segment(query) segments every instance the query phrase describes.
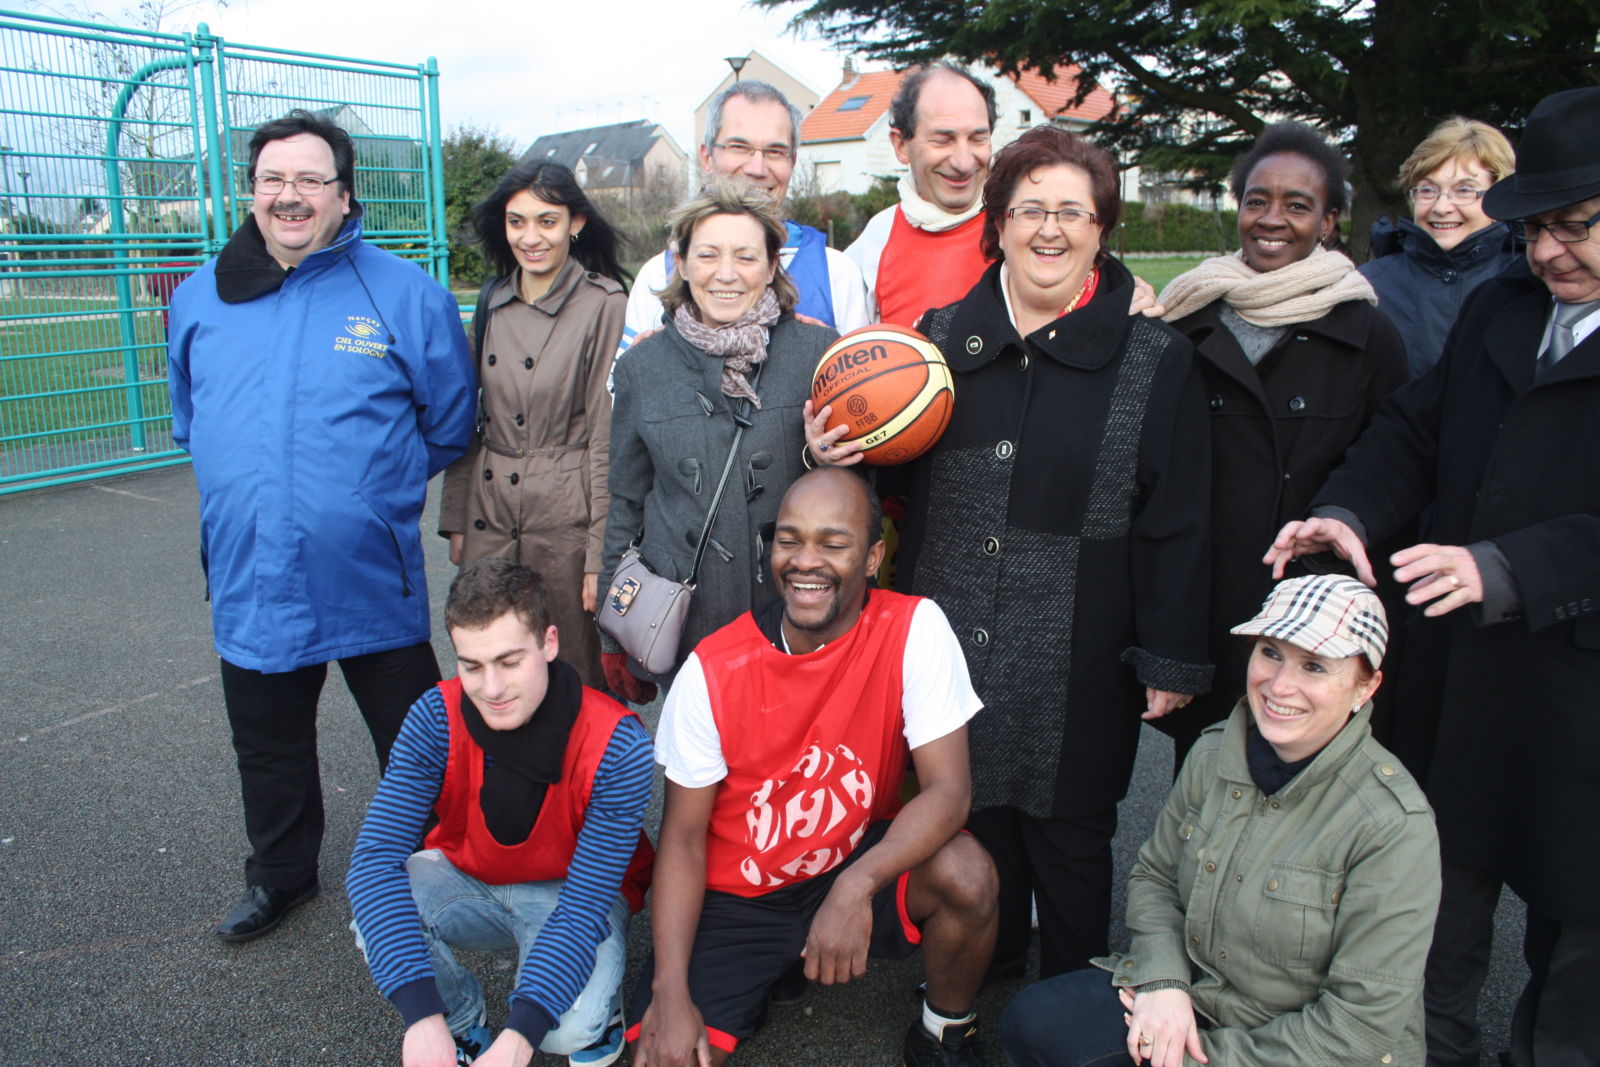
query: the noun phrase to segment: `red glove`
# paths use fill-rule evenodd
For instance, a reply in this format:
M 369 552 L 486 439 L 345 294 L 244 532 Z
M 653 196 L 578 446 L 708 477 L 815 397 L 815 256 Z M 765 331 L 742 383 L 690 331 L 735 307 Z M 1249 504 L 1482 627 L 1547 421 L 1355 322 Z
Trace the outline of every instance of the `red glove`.
M 615 695 L 630 703 L 641 705 L 651 702 L 657 696 L 657 686 L 653 683 L 637 678 L 628 668 L 628 655 L 623 652 L 601 652 L 601 658 L 603 671 L 607 685 Z

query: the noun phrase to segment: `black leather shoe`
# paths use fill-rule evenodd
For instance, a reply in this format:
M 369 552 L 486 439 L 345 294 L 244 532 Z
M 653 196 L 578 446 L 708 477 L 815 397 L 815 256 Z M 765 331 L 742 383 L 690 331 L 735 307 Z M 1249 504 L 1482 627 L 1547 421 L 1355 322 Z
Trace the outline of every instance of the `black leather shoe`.
M 320 890 L 319 884 L 314 881 L 307 886 L 297 889 L 283 889 L 253 885 L 247 887 L 241 900 L 223 919 L 213 932 L 222 940 L 229 942 L 248 941 L 264 934 L 276 927 L 290 910 L 314 898 Z

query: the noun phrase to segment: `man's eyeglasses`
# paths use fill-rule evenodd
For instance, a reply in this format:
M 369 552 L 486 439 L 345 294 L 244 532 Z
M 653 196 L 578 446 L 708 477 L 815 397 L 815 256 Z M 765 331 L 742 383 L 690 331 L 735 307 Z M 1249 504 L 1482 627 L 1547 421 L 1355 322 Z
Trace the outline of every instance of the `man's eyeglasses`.
M 1097 220 L 1097 214 L 1078 208 L 1066 207 L 1056 210 L 1049 210 L 1034 206 L 1006 208 L 1005 215 L 1023 227 L 1036 229 L 1042 227 L 1047 217 L 1057 217 L 1061 229 L 1065 231 L 1083 230 L 1093 225 Z
M 1433 185 L 1422 184 L 1413 187 L 1407 191 L 1408 199 L 1413 203 L 1434 203 L 1442 194 L 1451 202 L 1458 205 L 1467 205 L 1481 199 L 1488 191 L 1467 185 L 1463 185 L 1444 191 Z
M 306 196 L 315 196 L 321 194 L 326 187 L 338 178 L 326 179 L 315 177 L 300 177 L 291 180 L 276 176 L 260 176 L 252 179 L 252 187 L 256 192 L 271 195 L 276 195 L 282 192 L 286 185 L 292 184 L 299 193 Z
M 771 146 L 760 148 L 742 141 L 715 142 L 713 147 L 741 161 L 748 160 L 759 151 L 767 163 L 780 163 L 793 161 L 793 150 L 787 146 Z
M 1570 244 L 1578 243 L 1587 239 L 1591 230 L 1600 220 L 1600 211 L 1585 221 L 1576 220 L 1545 223 L 1523 220 L 1519 223 L 1523 239 L 1530 245 L 1537 242 L 1542 231 L 1548 231 L 1558 242 Z

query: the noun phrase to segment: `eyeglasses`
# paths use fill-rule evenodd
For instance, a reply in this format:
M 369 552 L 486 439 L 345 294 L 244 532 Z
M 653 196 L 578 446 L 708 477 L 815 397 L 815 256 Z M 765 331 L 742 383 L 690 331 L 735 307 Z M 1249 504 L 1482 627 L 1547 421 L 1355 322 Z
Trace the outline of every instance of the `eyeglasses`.
M 1561 221 L 1550 223 L 1539 223 L 1523 219 L 1519 224 L 1523 238 L 1530 245 L 1537 242 L 1542 231 L 1548 231 L 1558 242 L 1570 244 L 1578 243 L 1587 239 L 1590 231 L 1600 220 L 1600 211 L 1585 221 Z
M 252 177 L 251 186 L 256 192 L 271 195 L 276 195 L 282 192 L 286 185 L 292 184 L 298 192 L 306 196 L 315 196 L 321 194 L 326 186 L 339 179 L 326 179 L 315 177 L 301 177 L 290 180 L 277 176 Z
M 1467 205 L 1481 199 L 1488 191 L 1464 184 L 1444 192 L 1433 185 L 1416 185 L 1407 191 L 1408 199 L 1414 203 L 1432 203 L 1442 195 L 1456 205 Z
M 1072 207 L 1065 207 L 1055 210 L 1048 210 L 1033 206 L 1007 208 L 1005 212 L 1006 217 L 1027 228 L 1041 228 L 1048 217 L 1057 217 L 1061 230 L 1068 231 L 1083 230 L 1094 224 L 1098 217 L 1095 213 Z
M 793 161 L 793 150 L 787 146 L 769 146 L 762 149 L 742 141 L 716 142 L 713 147 L 741 161 L 748 160 L 759 152 L 768 163 L 780 163 Z

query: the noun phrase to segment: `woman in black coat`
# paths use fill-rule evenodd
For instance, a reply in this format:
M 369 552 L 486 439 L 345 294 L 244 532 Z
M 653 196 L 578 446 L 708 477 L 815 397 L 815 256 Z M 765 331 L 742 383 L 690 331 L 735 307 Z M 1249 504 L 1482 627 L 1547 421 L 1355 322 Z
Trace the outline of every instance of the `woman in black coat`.
M 1000 961 L 1025 953 L 1031 894 L 1037 894 L 1043 977 L 1077 968 L 1106 950 L 1112 876 L 1110 842 L 1134 761 L 1142 713 L 1184 703 L 1208 684 L 1204 636 L 1209 462 L 1200 382 L 1186 341 L 1156 321 L 1128 314 L 1134 281 L 1103 247 L 1120 214 L 1115 167 L 1107 153 L 1062 130 L 1032 129 L 996 156 L 984 192 L 986 253 L 997 260 L 961 302 L 926 313 L 919 324 L 946 355 L 956 380 L 953 421 L 929 455 L 887 473 L 901 478 L 909 495 L 898 561 L 897 587 L 936 599 L 956 629 L 984 710 L 970 723 L 973 772 L 972 832 L 991 850 L 1001 877 Z
M 1312 496 L 1371 419 L 1381 399 L 1406 380 L 1406 352 L 1398 331 L 1375 305 L 1374 290 L 1344 255 L 1324 250 L 1345 207 L 1346 162 L 1316 132 L 1297 123 L 1271 125 L 1231 171 L 1232 192 L 1239 205 L 1240 252 L 1206 261 L 1173 281 L 1162 294 L 1167 320 L 1193 342 L 1209 404 L 1212 467 L 1210 653 L 1217 672 L 1211 692 L 1156 724 L 1175 739 L 1175 771 L 1203 728 L 1226 717 L 1243 691 L 1249 645 L 1228 634 L 1230 624 L 1255 612 L 1273 583 L 1259 546 L 1286 522 L 1304 514 Z M 1402 618 L 1403 606 L 1391 582 L 1382 592 L 1393 618 Z

